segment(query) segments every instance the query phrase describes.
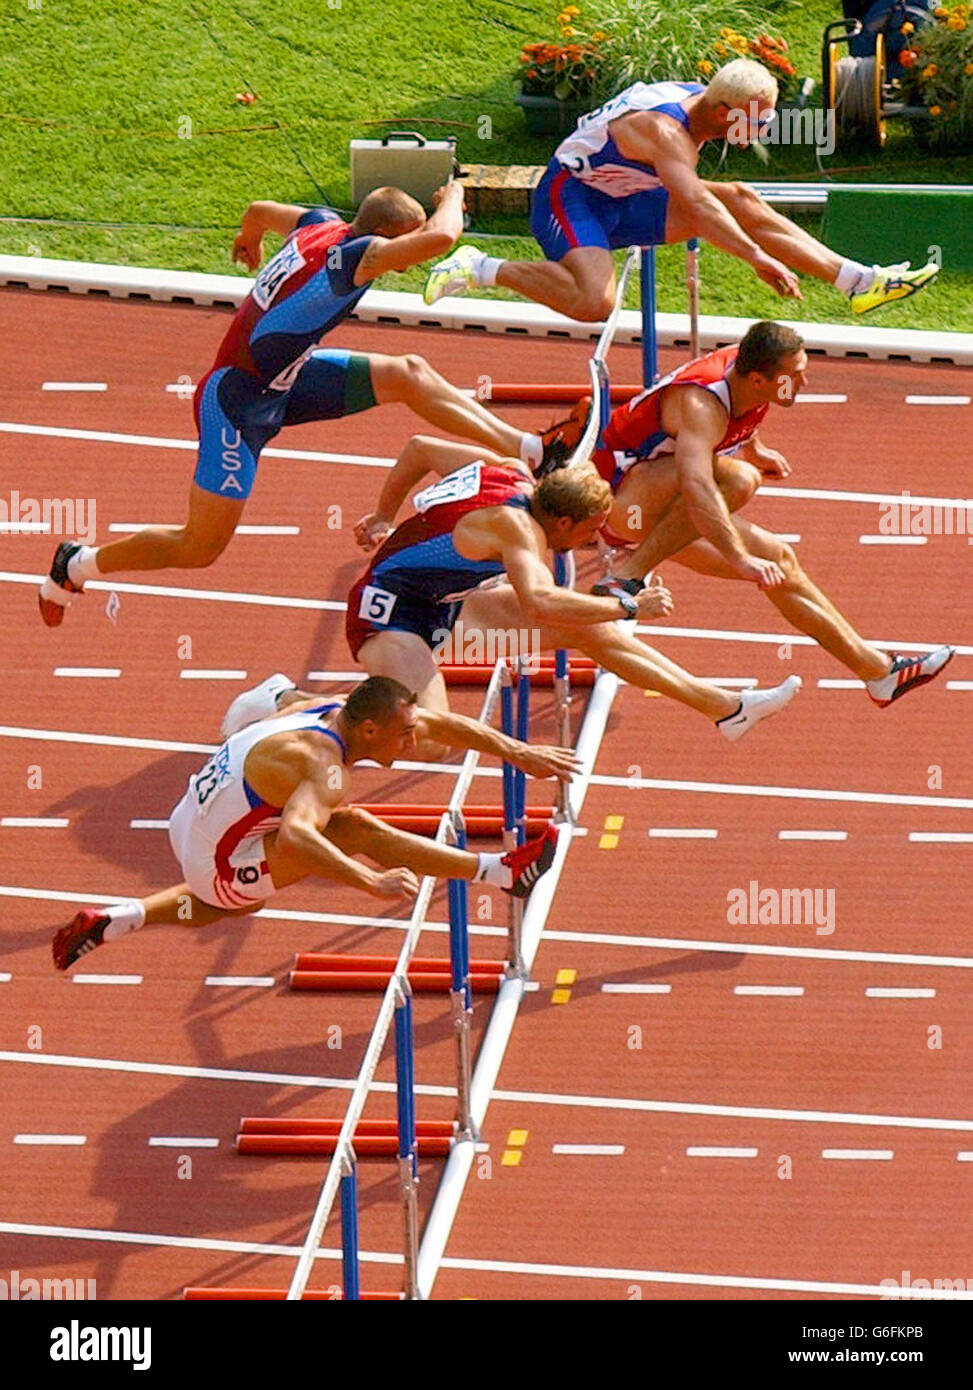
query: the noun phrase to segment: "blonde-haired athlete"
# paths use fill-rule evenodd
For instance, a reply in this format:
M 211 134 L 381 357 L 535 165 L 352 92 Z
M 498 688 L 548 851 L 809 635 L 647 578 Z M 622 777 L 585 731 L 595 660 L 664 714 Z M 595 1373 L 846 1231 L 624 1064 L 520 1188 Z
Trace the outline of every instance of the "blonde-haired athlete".
M 770 207 L 748 183 L 701 180 L 696 171 L 700 149 L 711 139 L 750 143 L 774 117 L 778 85 L 767 69 L 755 60 L 736 59 L 719 70 L 707 86 L 693 82 L 636 83 L 579 120 L 575 130 L 562 141 L 532 199 L 531 228 L 548 261 L 503 261 L 464 245 L 431 270 L 425 293 L 426 303 L 479 286 L 500 285 L 581 321 L 601 320 L 610 313 L 616 293 L 612 249 L 682 242 L 697 236 L 750 264 L 757 276 L 784 297 L 801 298 L 796 271 L 833 285 L 848 297 L 852 311 L 861 314 L 915 293 L 934 279 L 940 268 L 932 263 L 912 271 L 907 263 L 872 268 L 840 256 Z

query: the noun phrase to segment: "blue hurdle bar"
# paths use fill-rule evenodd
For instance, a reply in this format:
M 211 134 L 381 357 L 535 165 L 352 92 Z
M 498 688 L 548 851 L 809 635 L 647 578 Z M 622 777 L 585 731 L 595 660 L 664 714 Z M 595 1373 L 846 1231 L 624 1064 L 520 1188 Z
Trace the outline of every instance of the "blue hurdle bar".
M 517 739 L 524 743 L 528 742 L 529 722 L 530 677 L 525 658 L 521 657 L 518 662 L 517 701 Z M 518 844 L 523 845 L 526 840 L 526 773 L 519 769 L 514 769 L 517 836 Z
M 418 1172 L 415 1107 L 414 1040 L 411 996 L 408 981 L 404 979 L 395 1011 L 394 1022 L 398 1132 L 398 1167 L 403 1206 L 404 1234 L 405 1294 L 408 1299 L 419 1298 L 417 1272 L 418 1250 Z
M 556 708 L 557 736 L 561 746 L 568 747 L 571 741 L 570 714 L 570 683 L 568 653 L 566 649 L 556 649 L 555 656 L 554 692 Z M 573 564 L 568 564 L 568 558 L 563 552 L 556 552 L 554 558 L 554 576 L 556 584 L 561 587 L 571 587 Z M 568 783 L 559 783 L 557 797 L 559 813 L 562 819 L 569 819 L 570 805 Z
M 508 852 L 516 848 L 518 844 L 516 769 L 505 761 L 502 766 L 502 787 L 504 820 L 503 841 L 504 850 Z M 521 946 L 521 937 L 523 913 L 523 901 L 511 896 L 509 911 L 509 944 L 508 949 L 509 973 L 516 976 L 525 974 Z M 501 675 L 501 730 L 509 737 L 514 737 L 513 681 L 508 665 L 504 662 Z
M 340 1192 L 343 1293 L 344 1300 L 360 1300 L 359 1257 L 357 1214 L 357 1179 L 355 1166 L 352 1161 L 348 1172 L 341 1179 Z
M 469 974 L 469 932 L 468 885 L 465 880 L 448 880 L 448 897 L 451 975 L 450 995 L 453 1023 L 457 1044 L 457 1121 L 460 1138 L 476 1138 L 471 1099 L 472 1069 L 471 1031 L 473 1003 Z M 465 849 L 467 842 L 462 815 L 454 812 L 451 823 L 451 837 L 458 848 Z
M 640 269 L 640 285 L 642 332 L 643 382 L 645 387 L 651 386 L 658 378 L 657 334 L 655 316 L 656 304 L 655 251 L 653 246 L 642 247 Z M 603 418 L 607 420 L 610 415 L 610 404 Z

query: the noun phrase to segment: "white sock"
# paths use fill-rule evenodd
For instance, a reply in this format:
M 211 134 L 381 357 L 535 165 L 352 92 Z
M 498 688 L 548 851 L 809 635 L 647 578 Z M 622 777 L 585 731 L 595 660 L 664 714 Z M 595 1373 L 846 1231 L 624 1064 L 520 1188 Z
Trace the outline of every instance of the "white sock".
M 875 269 L 852 260 L 843 259 L 834 282 L 835 287 L 840 291 L 847 294 L 864 292 L 870 288 L 875 278 Z
M 499 270 L 505 264 L 505 260 L 501 258 L 494 258 L 484 255 L 475 268 L 475 277 L 477 285 L 486 286 L 495 286 Z
M 73 584 L 80 586 L 87 581 L 96 579 L 100 573 L 96 563 L 96 558 L 98 551 L 96 547 L 82 546 L 78 552 L 70 558 L 67 564 L 68 577 Z
M 141 928 L 145 923 L 145 911 L 143 903 L 138 900 L 130 900 L 105 909 L 105 914 L 109 919 L 109 924 L 104 928 L 103 941 L 114 940 L 130 932 Z
M 511 888 L 513 881 L 513 877 L 511 868 L 502 862 L 504 856 L 499 853 L 480 853 L 478 857 L 478 867 L 473 881 L 490 883 L 503 888 Z
M 519 449 L 520 459 L 532 466 L 540 465 L 543 458 L 543 442 L 540 435 L 526 432 L 521 437 Z

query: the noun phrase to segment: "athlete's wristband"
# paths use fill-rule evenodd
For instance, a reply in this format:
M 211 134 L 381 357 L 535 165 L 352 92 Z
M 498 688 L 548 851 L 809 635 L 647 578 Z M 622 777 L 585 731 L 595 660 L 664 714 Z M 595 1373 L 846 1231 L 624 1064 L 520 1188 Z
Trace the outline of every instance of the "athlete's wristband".
M 592 591 L 593 595 L 617 597 L 620 592 L 636 597 L 645 587 L 644 581 L 637 578 L 624 579 L 612 577 L 598 582 L 593 585 Z

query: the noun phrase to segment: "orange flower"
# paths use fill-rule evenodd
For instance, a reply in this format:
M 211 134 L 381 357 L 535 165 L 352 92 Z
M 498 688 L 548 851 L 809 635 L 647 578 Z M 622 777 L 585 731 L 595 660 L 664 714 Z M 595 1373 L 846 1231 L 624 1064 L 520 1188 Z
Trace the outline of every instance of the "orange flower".
M 973 61 L 965 65 L 964 71 L 964 75 L 968 77 L 973 76 Z
M 934 105 L 929 108 L 930 115 L 935 118 L 939 117 L 942 113 L 940 105 Z
M 922 78 L 927 79 L 932 79 L 938 74 L 939 70 L 938 66 L 935 64 L 929 64 L 921 73 Z
M 899 61 L 902 66 L 907 69 L 911 68 L 917 63 L 917 56 L 916 52 L 910 49 L 903 49 L 899 56 Z
M 907 22 L 901 26 L 900 32 L 904 35 L 911 35 L 914 31 L 914 24 Z

